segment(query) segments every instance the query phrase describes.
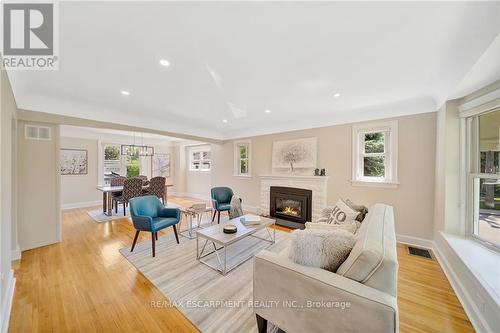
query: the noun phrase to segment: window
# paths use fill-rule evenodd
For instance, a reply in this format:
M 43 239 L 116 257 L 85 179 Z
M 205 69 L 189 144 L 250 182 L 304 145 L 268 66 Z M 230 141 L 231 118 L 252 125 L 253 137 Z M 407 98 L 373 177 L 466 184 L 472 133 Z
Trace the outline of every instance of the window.
M 477 239 L 495 248 L 500 248 L 500 165 L 499 161 L 500 147 L 500 109 L 495 111 L 484 113 L 470 117 L 466 119 L 467 126 L 468 160 L 467 206 L 469 223 L 467 228 L 469 236 Z
M 251 176 L 250 169 L 251 158 L 250 153 L 250 141 L 239 141 L 234 143 L 234 175 L 237 176 L 247 176 L 247 177 Z
M 367 125 L 353 126 L 352 131 L 353 148 L 352 157 L 353 168 L 352 175 L 352 181 L 353 185 L 362 185 L 392 187 L 397 186 L 397 120 L 392 122 L 369 124 Z
M 205 148 L 191 148 L 189 153 L 190 159 L 190 171 L 211 171 L 211 155 L 210 146 Z
M 120 147 L 119 145 L 105 144 L 103 148 L 104 154 L 103 172 L 104 178 L 104 184 L 109 185 L 112 173 L 121 174 L 121 169 L 122 167 L 121 162 Z
M 127 178 L 131 178 L 136 177 L 140 175 L 140 166 L 141 166 L 139 153 L 141 148 L 137 147 L 127 147 L 126 150 L 126 155 L 123 155 L 125 159 L 126 175 Z
M 109 185 L 113 173 L 125 176 L 131 178 L 140 175 L 141 171 L 141 158 L 139 155 L 139 147 L 134 148 L 128 147 L 126 151 L 127 155 L 121 155 L 121 145 L 117 144 L 103 144 L 102 146 L 104 158 L 103 159 L 103 172 L 104 184 Z

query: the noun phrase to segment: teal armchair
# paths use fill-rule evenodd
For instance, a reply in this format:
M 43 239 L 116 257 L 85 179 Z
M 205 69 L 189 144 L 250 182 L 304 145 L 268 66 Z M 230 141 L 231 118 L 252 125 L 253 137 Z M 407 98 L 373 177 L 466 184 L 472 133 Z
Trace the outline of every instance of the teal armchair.
M 218 214 L 218 218 L 217 223 L 220 224 L 220 213 L 225 211 L 229 212 L 231 200 L 234 194 L 231 188 L 225 187 L 216 187 L 211 189 L 211 193 L 212 203 L 214 210 L 212 221 L 213 222 L 215 218 L 216 214 Z
M 155 257 L 155 240 L 158 240 L 157 232 L 168 227 L 172 226 L 174 231 L 177 243 L 179 244 L 179 240 L 176 225 L 180 220 L 180 210 L 177 208 L 167 208 L 161 203 L 157 196 L 149 195 L 151 196 L 145 196 L 133 198 L 129 200 L 131 217 L 136 231 L 131 249 L 132 252 L 137 241 L 138 236 L 141 231 L 151 232 L 152 244 L 152 256 Z

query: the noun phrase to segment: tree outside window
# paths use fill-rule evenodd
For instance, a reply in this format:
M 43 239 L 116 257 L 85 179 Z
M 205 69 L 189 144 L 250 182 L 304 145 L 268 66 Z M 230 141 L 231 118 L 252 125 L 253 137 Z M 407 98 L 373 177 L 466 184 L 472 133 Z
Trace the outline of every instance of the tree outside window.
M 368 133 L 364 134 L 364 145 L 363 168 L 363 176 L 368 177 L 385 178 L 385 136 L 384 132 L 377 132 L 375 133 Z

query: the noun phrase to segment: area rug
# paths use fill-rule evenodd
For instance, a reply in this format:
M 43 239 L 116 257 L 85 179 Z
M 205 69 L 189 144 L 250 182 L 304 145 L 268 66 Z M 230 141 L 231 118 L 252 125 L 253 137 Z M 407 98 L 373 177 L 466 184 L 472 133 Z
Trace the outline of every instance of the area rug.
M 203 332 L 257 332 L 256 320 L 252 309 L 249 305 L 252 299 L 253 289 L 253 257 L 224 276 L 196 260 L 196 239 L 180 238 L 180 244 L 176 244 L 173 233 L 159 238 L 156 247 L 156 258 L 151 257 L 151 243 L 146 241 L 137 245 L 132 254 L 129 247 L 121 249 L 120 253 L 157 287 L 170 302 L 167 306 L 174 305 L 195 325 Z M 279 252 L 287 246 L 290 234 L 276 229 L 276 243 L 272 245 L 268 243 L 253 237 L 248 237 L 228 247 L 227 252 L 229 266 L 244 256 L 253 255 L 265 248 L 270 251 Z M 262 230 L 255 234 L 263 238 L 268 235 L 266 230 Z M 151 306 L 162 306 L 161 300 L 154 300 Z M 272 325 L 268 325 L 271 332 L 278 331 Z M 214 254 L 210 259 L 215 265 L 216 259 Z
M 116 214 L 113 208 L 113 215 L 111 216 L 105 215 L 102 209 L 101 209 L 89 211 L 87 212 L 88 214 L 95 222 L 100 223 L 126 218 L 130 216 L 129 208 L 127 206 L 126 211 L 126 216 L 124 216 L 123 212 L 123 208 L 121 204 L 120 206 L 117 213 Z

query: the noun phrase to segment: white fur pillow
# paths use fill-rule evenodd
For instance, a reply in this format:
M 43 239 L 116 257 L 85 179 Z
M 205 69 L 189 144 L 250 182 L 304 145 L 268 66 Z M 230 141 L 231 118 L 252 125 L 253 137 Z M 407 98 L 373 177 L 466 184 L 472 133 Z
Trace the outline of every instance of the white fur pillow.
M 334 230 L 345 230 L 353 234 L 355 233 L 358 227 L 356 221 L 354 221 L 350 223 L 340 224 L 330 224 L 322 222 L 313 223 L 311 222 L 306 222 L 305 224 L 305 228 L 311 230 L 311 229 L 331 231 Z
M 314 229 L 306 229 L 304 230 L 295 230 L 292 234 L 292 240 L 289 254 L 289 258 L 296 263 L 307 266 L 322 268 L 330 271 L 335 272 L 348 256 L 355 243 L 355 236 L 350 232 L 343 230 L 338 230 L 330 231 Z

